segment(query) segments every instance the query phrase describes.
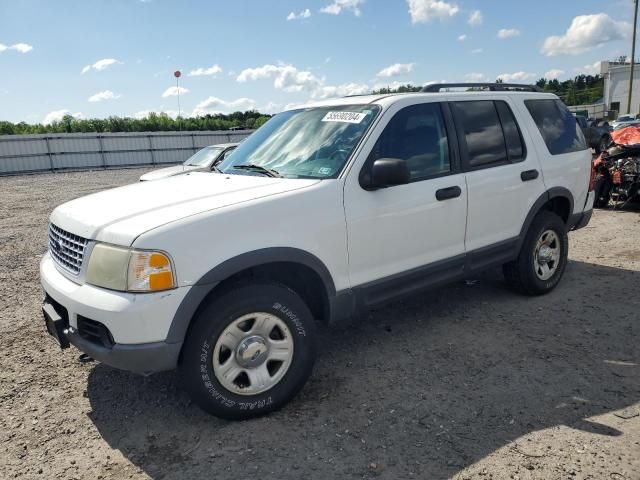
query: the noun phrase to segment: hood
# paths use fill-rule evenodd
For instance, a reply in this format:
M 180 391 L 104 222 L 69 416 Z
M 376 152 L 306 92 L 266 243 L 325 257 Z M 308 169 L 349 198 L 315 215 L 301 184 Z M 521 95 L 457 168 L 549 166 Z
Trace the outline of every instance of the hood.
M 156 227 L 190 216 L 261 198 L 308 187 L 321 180 L 291 179 L 244 175 L 231 175 L 196 172 L 151 182 L 142 182 L 101 192 L 76 199 L 57 207 L 52 213 L 50 219 L 53 224 L 71 233 L 87 238 L 120 245 L 130 245 L 139 235 Z
M 181 164 L 173 166 L 154 170 L 143 175 L 140 178 L 141 181 L 145 181 L 156 180 L 192 171 L 198 170 L 203 167 L 193 166 L 186 166 Z

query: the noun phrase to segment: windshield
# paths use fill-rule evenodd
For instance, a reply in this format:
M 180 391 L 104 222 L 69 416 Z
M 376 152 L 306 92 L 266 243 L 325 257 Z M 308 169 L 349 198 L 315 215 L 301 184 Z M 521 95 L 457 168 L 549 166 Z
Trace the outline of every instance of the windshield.
M 630 121 L 634 120 L 634 117 L 630 116 L 620 116 L 618 119 L 619 122 L 623 122 Z
M 219 147 L 205 147 L 186 160 L 184 163 L 185 166 L 206 166 L 208 165 L 219 156 L 223 149 Z
M 224 173 L 261 175 L 259 168 L 246 169 L 240 166 L 265 167 L 280 176 L 290 178 L 336 178 L 378 112 L 380 107 L 373 105 L 352 105 L 344 106 L 320 107 L 283 112 L 275 116 L 238 146 L 233 155 L 223 161 L 218 167 Z

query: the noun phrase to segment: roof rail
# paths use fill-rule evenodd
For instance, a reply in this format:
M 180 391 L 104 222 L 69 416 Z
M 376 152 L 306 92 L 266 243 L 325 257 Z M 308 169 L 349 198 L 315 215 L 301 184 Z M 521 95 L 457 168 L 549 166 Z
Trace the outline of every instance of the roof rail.
M 420 92 L 435 93 L 439 92 L 443 89 L 452 88 L 480 88 L 492 91 L 515 91 L 538 92 L 544 92 L 541 88 L 536 85 L 507 83 L 441 83 L 437 84 L 426 85 Z

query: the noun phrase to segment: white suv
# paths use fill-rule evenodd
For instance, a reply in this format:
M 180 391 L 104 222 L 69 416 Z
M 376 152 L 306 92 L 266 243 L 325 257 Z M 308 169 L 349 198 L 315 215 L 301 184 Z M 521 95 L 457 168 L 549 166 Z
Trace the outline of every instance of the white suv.
M 106 365 L 144 374 L 178 368 L 186 388 L 201 407 L 220 417 L 238 419 L 263 414 L 286 404 L 307 382 L 316 356 L 316 322 L 331 325 L 400 296 L 465 277 L 492 266 L 503 265 L 507 283 L 519 292 L 534 295 L 549 293 L 560 281 L 567 262 L 567 232 L 588 224 L 594 199 L 590 153 L 575 119 L 558 98 L 531 88 L 491 85 L 488 91 L 440 92 L 442 85 L 428 87 L 424 93 L 347 97 L 278 114 L 247 139 L 214 172 L 192 173 L 154 182 L 138 183 L 77 199 L 56 208 L 50 216 L 49 251 L 41 261 L 41 281 L 46 293 L 43 309 L 48 329 L 63 348 L 72 345 Z

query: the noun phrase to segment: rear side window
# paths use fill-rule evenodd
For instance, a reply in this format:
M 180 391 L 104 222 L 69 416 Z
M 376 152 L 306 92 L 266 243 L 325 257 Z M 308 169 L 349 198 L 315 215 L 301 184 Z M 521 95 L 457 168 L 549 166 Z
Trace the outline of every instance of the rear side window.
M 587 146 L 583 135 L 575 118 L 560 100 L 548 99 L 542 99 L 538 100 L 526 100 L 525 104 L 538 128 L 546 144 L 549 151 L 552 155 L 557 155 L 586 150 Z
M 524 156 L 524 148 L 521 135 L 511 110 L 505 102 L 499 101 L 484 100 L 479 101 L 452 102 L 451 105 L 459 132 L 462 138 L 462 148 L 469 167 L 474 169 L 501 165 L 522 160 Z

